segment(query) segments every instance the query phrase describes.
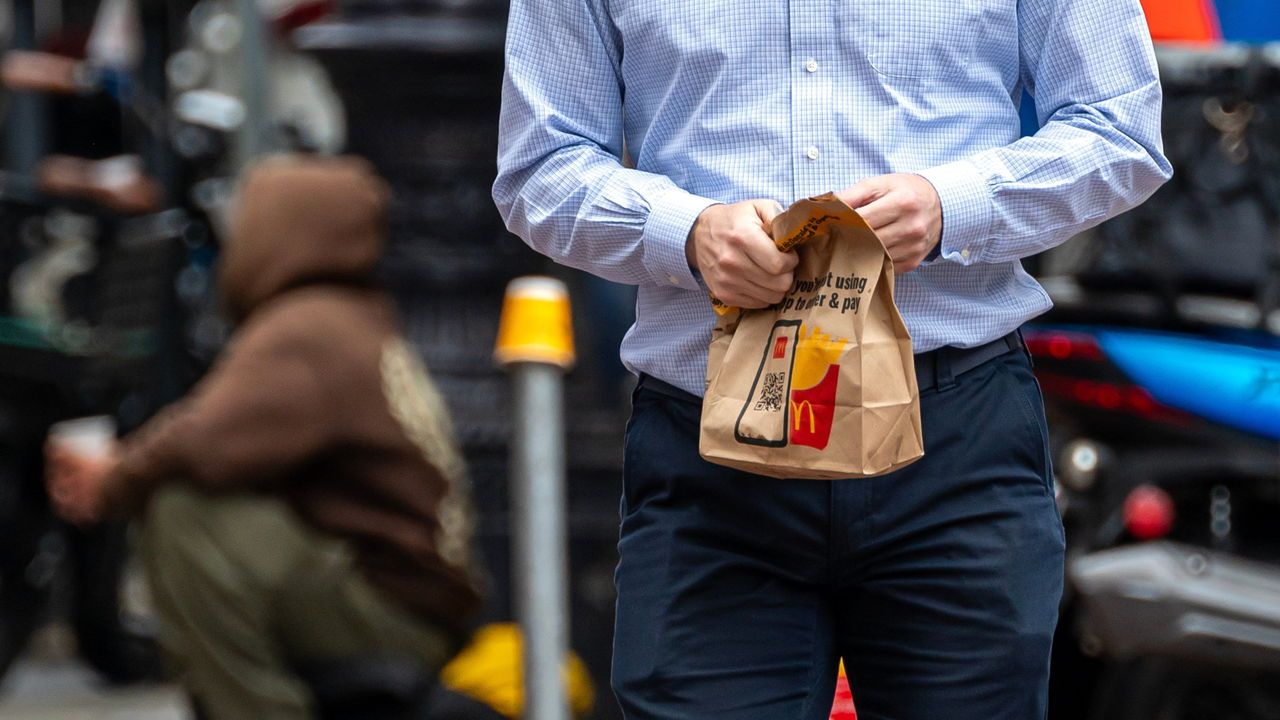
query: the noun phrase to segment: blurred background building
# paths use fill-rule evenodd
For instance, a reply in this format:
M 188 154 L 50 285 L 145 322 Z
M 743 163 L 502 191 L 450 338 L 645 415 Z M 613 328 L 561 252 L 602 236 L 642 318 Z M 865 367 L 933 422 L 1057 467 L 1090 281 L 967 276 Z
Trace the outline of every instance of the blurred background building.
M 617 361 L 617 345 L 631 320 L 633 291 L 548 264 L 505 231 L 491 203 L 506 3 L 491 0 L 0 0 L 0 326 L 0 670 L 18 661 L 0 695 L 0 717 L 70 717 L 68 706 L 40 705 L 102 682 L 141 691 L 75 706 L 78 717 L 174 717 L 174 694 L 161 684 L 145 585 L 129 560 L 127 526 L 74 529 L 54 521 L 43 493 L 41 447 L 52 422 L 105 413 L 127 433 L 199 378 L 229 334 L 211 282 L 235 176 L 248 160 L 266 151 L 353 152 L 369 158 L 396 191 L 383 278 L 401 304 L 412 340 L 444 389 L 472 471 L 493 622 L 511 618 L 507 487 L 508 391 L 490 359 L 503 286 L 514 276 L 535 272 L 559 275 L 572 286 L 582 362 L 569 381 L 569 423 L 572 644 L 583 662 L 579 709 L 592 718 L 618 718 L 608 687 L 621 444 L 630 379 Z M 1166 90 L 1165 143 L 1178 175 L 1145 206 L 1028 262 L 1058 303 L 1027 335 L 1050 411 L 1059 503 L 1068 532 L 1070 574 L 1058 641 L 1052 713 L 1056 719 L 1280 718 L 1280 43 L 1280 7 L 1274 0 L 1145 0 Z M 516 711 L 484 677 L 511 674 L 512 664 L 478 652 L 481 671 L 454 675 L 508 713 Z M 80 656 L 84 665 L 40 664 L 50 654 Z M 1028 133 L 1036 129 L 1030 99 L 1023 103 Z M 19 660 L 40 627 L 38 652 Z

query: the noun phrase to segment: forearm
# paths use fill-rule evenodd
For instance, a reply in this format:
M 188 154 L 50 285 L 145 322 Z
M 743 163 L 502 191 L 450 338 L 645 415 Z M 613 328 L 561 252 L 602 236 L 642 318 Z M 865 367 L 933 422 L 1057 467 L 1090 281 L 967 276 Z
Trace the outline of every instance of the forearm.
M 1041 129 L 1033 136 L 922 172 L 937 188 L 943 210 L 942 258 L 963 264 L 1008 262 L 1051 248 L 1075 234 L 1140 204 L 1170 177 L 1172 170 L 1163 153 L 1160 124 L 1162 94 L 1147 27 L 1137 0 L 1117 0 L 1101 4 L 1088 0 L 1025 0 L 1019 5 L 1021 82 L 1035 98 Z
M 682 191 L 666 177 L 623 167 L 617 159 L 601 148 L 581 143 L 561 145 L 527 166 L 519 161 L 520 147 L 505 146 L 493 195 L 509 229 L 539 252 L 562 264 L 580 269 L 613 281 L 634 285 L 647 284 L 675 285 L 692 290 L 699 289 L 687 264 L 685 242 L 699 214 L 714 201 Z M 558 141 L 549 133 L 534 133 L 543 137 L 526 139 L 544 145 Z M 525 141 L 508 137 L 510 143 Z
M 697 217 L 713 201 L 687 193 L 664 176 L 623 167 L 624 113 L 620 74 L 622 44 L 600 0 L 564 0 L 552 3 L 513 0 L 509 17 L 500 125 L 498 172 L 492 195 L 509 228 L 535 249 L 559 262 L 621 283 L 673 285 L 698 290 L 685 254 L 687 239 Z
M 238 336 L 219 363 L 185 397 L 166 408 L 122 441 L 120 460 L 104 481 L 104 504 L 128 511 L 163 483 L 182 482 L 211 491 L 229 491 L 269 486 L 321 452 L 330 442 L 336 410 L 329 406 L 331 395 L 316 373 L 314 360 L 322 350 L 291 337 L 289 333 L 308 334 L 296 325 L 292 316 L 279 314 L 256 320 Z
M 964 264 L 1009 262 L 1052 248 L 1076 234 L 1143 202 L 1170 177 L 1171 169 L 1160 148 L 1158 135 L 1147 129 L 1137 134 L 1110 121 L 1107 105 L 1075 105 L 1057 112 L 1035 136 L 952 163 L 921 172 L 938 189 L 943 213 L 942 259 Z M 1117 104 L 1152 102 L 1159 107 L 1159 88 L 1143 88 Z
M 104 514 L 111 516 L 125 516 L 135 511 L 153 491 L 168 481 L 187 475 L 188 464 L 178 441 L 185 434 L 182 428 L 187 411 L 184 402 L 179 402 L 162 411 L 122 443 L 117 460 L 104 477 L 99 492 Z

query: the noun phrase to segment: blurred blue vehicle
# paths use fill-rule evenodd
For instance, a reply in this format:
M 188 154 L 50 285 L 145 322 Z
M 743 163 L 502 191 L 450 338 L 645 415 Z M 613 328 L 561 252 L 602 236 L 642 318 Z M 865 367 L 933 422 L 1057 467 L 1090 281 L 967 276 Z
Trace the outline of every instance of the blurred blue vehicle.
M 1059 504 L 1069 538 L 1068 585 L 1055 663 L 1055 717 L 1088 717 L 1100 720 L 1211 717 L 1250 720 L 1280 717 L 1280 522 L 1280 338 L 1264 331 L 1187 326 L 1177 331 L 1159 330 L 1096 322 L 1105 312 L 1093 309 L 1094 323 L 1041 324 L 1025 332 L 1049 412 Z

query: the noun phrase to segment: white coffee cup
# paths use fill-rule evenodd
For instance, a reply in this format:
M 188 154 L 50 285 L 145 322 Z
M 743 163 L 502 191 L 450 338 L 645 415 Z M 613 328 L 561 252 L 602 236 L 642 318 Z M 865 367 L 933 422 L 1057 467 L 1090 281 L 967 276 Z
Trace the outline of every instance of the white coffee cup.
M 114 419 L 109 416 L 92 416 L 59 422 L 51 426 L 48 435 L 50 443 L 82 457 L 97 458 L 109 456 L 116 444 L 117 428 Z

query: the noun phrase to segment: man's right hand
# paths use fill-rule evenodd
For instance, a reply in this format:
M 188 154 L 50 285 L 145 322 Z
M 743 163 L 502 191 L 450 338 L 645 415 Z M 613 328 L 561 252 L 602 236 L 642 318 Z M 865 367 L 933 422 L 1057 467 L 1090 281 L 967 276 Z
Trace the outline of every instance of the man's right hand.
M 766 307 L 780 301 L 792 285 L 794 269 L 799 262 L 795 252 L 780 253 L 769 235 L 772 221 L 781 209 L 774 201 L 759 199 L 730 204 L 711 205 L 698 216 L 685 245 L 689 266 L 700 273 L 714 297 L 730 306 L 751 309 Z

